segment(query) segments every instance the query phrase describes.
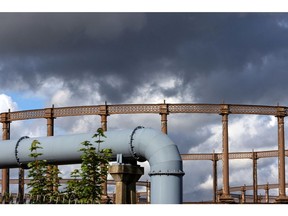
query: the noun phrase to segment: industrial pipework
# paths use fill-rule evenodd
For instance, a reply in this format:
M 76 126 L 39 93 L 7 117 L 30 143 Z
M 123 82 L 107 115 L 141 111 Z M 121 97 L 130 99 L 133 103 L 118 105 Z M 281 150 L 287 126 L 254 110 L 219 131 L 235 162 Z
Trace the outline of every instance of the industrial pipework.
M 106 138 L 102 138 L 104 142 L 100 144 L 101 149 L 107 148 L 112 150 L 112 156 L 111 161 L 115 160 L 118 155 L 122 154 L 122 158 L 143 162 L 147 160 L 150 165 L 150 170 L 149 174 L 151 178 L 151 204 L 181 204 L 183 195 L 182 186 L 182 178 L 184 174 L 182 167 L 182 160 L 177 147 L 167 135 L 149 128 L 138 127 L 133 130 L 117 130 L 105 132 Z M 83 141 L 90 141 L 94 143 L 95 139 L 92 138 L 93 134 L 83 134 L 35 138 L 23 137 L 18 140 L 10 140 L 0 141 L 0 168 L 9 168 L 26 167 L 28 163 L 33 159 L 29 157 L 31 144 L 36 138 L 40 143 L 43 148 L 38 151 L 44 154 L 38 158 L 41 160 L 47 160 L 48 163 L 61 165 L 66 164 L 74 164 L 81 163 L 81 153 L 79 150 Z

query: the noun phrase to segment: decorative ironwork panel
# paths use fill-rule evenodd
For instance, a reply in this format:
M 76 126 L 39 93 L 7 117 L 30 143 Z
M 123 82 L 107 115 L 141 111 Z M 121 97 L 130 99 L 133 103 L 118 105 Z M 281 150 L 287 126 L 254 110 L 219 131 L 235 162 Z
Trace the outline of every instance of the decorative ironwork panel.
M 239 152 L 237 153 L 229 153 L 229 159 L 251 159 L 252 157 L 252 153 L 250 152 Z
M 163 104 L 122 104 L 118 105 L 107 105 L 107 114 L 122 114 L 153 113 L 157 114 L 163 112 Z M 203 113 L 220 114 L 222 108 L 224 104 L 165 104 L 167 107 L 169 113 Z M 277 115 L 278 106 L 239 105 L 232 105 L 226 104 L 228 106 L 230 114 L 247 114 L 270 115 Z M 78 106 L 74 107 L 70 107 L 54 108 L 54 116 L 56 117 L 88 115 L 101 115 L 101 106 Z M 10 121 L 41 118 L 45 118 L 45 109 L 40 109 L 36 110 L 20 111 L 14 112 L 10 112 L 10 116 L 9 121 Z M 288 107 L 282 107 L 286 115 L 288 115 Z
M 221 105 L 215 104 L 169 104 L 168 108 L 169 112 L 174 113 L 214 113 L 219 114 L 221 111 Z
M 229 108 L 230 113 L 233 114 L 250 114 L 267 115 L 277 115 L 277 107 L 275 106 L 266 106 L 248 105 L 230 105 Z
M 32 110 L 22 111 L 12 112 L 10 113 L 10 117 L 9 121 L 24 120 L 29 119 L 44 118 L 45 116 L 45 111 L 44 109 L 40 109 L 38 110 Z
M 243 187 L 244 186 L 236 186 L 234 187 L 230 187 L 230 192 L 234 192 L 241 191 Z M 269 189 L 272 189 L 279 188 L 279 184 L 268 184 Z M 267 184 L 263 184 L 261 185 L 257 185 L 259 191 L 260 189 L 265 190 L 265 189 L 267 186 Z M 245 185 L 245 190 L 253 190 L 253 185 Z M 286 187 L 288 187 L 288 184 L 286 184 Z
M 123 105 L 109 105 L 108 108 L 108 113 L 111 114 L 126 114 L 143 113 L 160 113 L 160 109 L 161 105 L 159 104 L 129 104 L 125 105 L 125 104 Z
M 278 151 L 276 150 L 272 151 L 265 151 L 257 152 L 257 157 L 260 158 L 276 157 L 278 156 Z M 287 154 L 287 151 L 286 152 Z
M 213 153 L 209 154 L 203 153 L 205 154 L 181 154 L 182 161 L 183 160 L 213 160 Z M 229 153 L 229 159 L 252 159 L 253 153 L 253 152 L 231 152 L 233 153 Z M 274 151 L 265 151 L 255 152 L 257 154 L 257 158 L 261 158 L 276 157 L 278 156 L 278 151 L 276 150 L 272 150 Z M 218 160 L 222 160 L 222 153 L 215 153 L 217 161 Z M 285 153 L 286 156 L 288 156 L 288 150 L 286 150 Z
M 182 161 L 183 160 L 213 160 L 213 155 L 211 154 L 181 154 Z
M 89 115 L 96 115 L 100 114 L 100 110 L 99 106 L 81 106 L 79 107 L 70 107 L 58 108 L 54 108 L 54 117 L 72 116 Z

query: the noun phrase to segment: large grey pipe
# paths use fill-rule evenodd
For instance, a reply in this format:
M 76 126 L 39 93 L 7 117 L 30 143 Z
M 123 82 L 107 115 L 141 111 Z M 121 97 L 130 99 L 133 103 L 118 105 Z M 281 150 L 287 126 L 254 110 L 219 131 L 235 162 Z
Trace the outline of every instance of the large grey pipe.
M 147 128 L 138 127 L 133 130 L 118 130 L 105 132 L 106 137 L 100 148 L 108 148 L 112 149 L 112 161 L 116 158 L 117 154 L 122 154 L 124 158 L 131 158 L 140 161 L 148 160 L 150 165 L 151 187 L 151 203 L 168 204 L 178 204 L 182 203 L 182 178 L 184 174 L 182 170 L 182 161 L 177 147 L 168 136 L 160 132 Z M 81 163 L 81 153 L 79 150 L 83 141 L 87 140 L 94 143 L 93 134 L 80 134 L 76 135 L 72 135 L 36 138 L 44 149 L 38 150 L 44 154 L 38 159 L 44 159 L 53 164 L 70 164 Z M 14 168 L 27 165 L 31 161 L 31 157 L 29 157 L 31 144 L 34 138 L 26 138 L 18 140 L 8 140 L 0 142 L 0 168 Z

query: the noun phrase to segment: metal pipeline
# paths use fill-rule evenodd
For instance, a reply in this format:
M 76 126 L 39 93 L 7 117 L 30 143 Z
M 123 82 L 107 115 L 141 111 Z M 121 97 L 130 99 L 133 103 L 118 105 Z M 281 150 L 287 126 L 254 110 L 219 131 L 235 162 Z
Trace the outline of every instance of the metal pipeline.
M 103 138 L 104 142 L 100 144 L 101 149 L 108 148 L 112 149 L 112 156 L 111 161 L 115 160 L 118 154 L 122 154 L 123 158 L 128 158 L 143 162 L 147 160 L 150 164 L 151 190 L 151 203 L 168 204 L 178 204 L 182 203 L 182 178 L 184 174 L 182 170 L 182 160 L 177 147 L 167 135 L 149 128 L 138 127 L 133 130 L 117 130 L 104 132 L 107 138 Z M 42 149 L 38 151 L 44 154 L 38 158 L 45 160 L 52 164 L 72 164 L 81 163 L 81 152 L 79 152 L 82 142 L 86 140 L 94 143 L 95 139 L 92 138 L 93 134 L 83 134 L 59 136 L 33 138 L 23 137 L 17 141 L 11 140 L 0 141 L 0 168 L 10 168 L 25 167 L 31 160 L 29 149 L 33 140 L 37 139 L 41 144 Z

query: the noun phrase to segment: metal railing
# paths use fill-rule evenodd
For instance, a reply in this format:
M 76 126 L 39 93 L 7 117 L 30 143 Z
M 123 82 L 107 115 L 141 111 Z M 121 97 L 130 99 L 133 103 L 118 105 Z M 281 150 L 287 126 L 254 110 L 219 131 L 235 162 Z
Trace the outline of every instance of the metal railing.
M 253 152 L 256 156 L 256 158 L 264 158 L 277 157 L 278 155 L 278 150 L 269 150 L 271 151 L 244 152 L 230 152 L 229 155 L 229 159 L 252 159 L 253 157 Z M 182 161 L 183 160 L 221 160 L 222 158 L 222 153 L 204 153 L 202 154 L 181 154 Z M 285 153 L 286 156 L 288 156 L 288 150 L 286 150 Z
M 161 109 L 164 105 L 167 107 L 168 113 L 198 113 L 217 114 L 221 113 L 221 109 L 224 105 L 229 107 L 229 114 L 243 114 L 266 115 L 277 115 L 279 110 L 279 106 L 248 105 L 222 104 L 119 104 L 117 105 L 104 105 L 84 106 L 62 107 L 53 108 L 53 116 L 56 117 L 74 116 L 89 115 L 101 115 L 102 113 L 101 107 L 105 109 L 107 115 L 122 114 L 135 114 L 152 113 L 157 114 L 161 113 Z M 25 120 L 29 119 L 46 118 L 46 109 L 38 109 L 34 110 L 29 110 L 21 111 L 9 112 L 8 119 L 10 121 Z M 288 115 L 288 107 L 281 106 L 284 111 L 285 115 Z

